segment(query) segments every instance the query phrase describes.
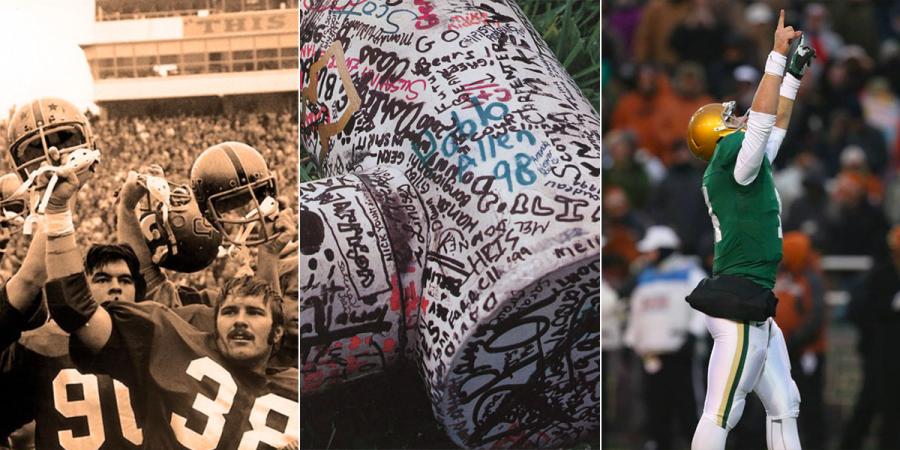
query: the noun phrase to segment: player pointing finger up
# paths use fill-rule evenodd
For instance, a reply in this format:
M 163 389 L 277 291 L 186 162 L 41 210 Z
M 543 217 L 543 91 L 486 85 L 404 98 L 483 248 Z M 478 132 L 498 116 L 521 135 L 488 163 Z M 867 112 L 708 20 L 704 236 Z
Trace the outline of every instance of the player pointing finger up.
M 795 450 L 800 448 L 796 419 L 799 414 L 800 393 L 790 375 L 790 365 L 783 335 L 773 319 L 777 299 L 772 292 L 777 268 L 782 258 L 781 202 L 772 178 L 772 165 L 785 134 L 800 81 L 815 54 L 814 50 L 803 42 L 802 33 L 784 25 L 784 13 L 782 9 L 775 33 L 775 43 L 746 119 L 737 115 L 734 102 L 706 105 L 695 113 L 689 124 L 688 144 L 695 155 L 709 162 L 703 177 L 702 190 L 714 228 L 715 254 L 712 277 L 701 282 L 687 298 L 692 307 L 706 314 L 706 325 L 715 341 L 709 363 L 707 392 L 702 415 L 692 440 L 692 450 L 724 449 L 727 435 L 740 419 L 747 393 L 753 390 L 765 405 L 767 416 L 767 443 L 770 450 Z

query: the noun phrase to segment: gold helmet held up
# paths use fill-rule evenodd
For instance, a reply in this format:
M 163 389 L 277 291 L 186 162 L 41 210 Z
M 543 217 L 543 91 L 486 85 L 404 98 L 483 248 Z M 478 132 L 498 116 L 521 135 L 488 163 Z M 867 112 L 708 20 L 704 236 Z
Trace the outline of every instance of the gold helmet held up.
M 687 141 L 691 152 L 697 157 L 706 161 L 711 159 L 719 140 L 743 127 L 746 119 L 735 115 L 736 101 L 708 104 L 695 111 L 689 122 Z
M 22 180 L 26 180 L 31 173 L 46 163 L 53 163 L 49 149 L 55 146 L 61 156 L 82 148 L 95 149 L 95 143 L 88 119 L 74 104 L 64 99 L 52 97 L 43 97 L 25 103 L 18 107 L 8 124 L 8 149 L 16 171 Z

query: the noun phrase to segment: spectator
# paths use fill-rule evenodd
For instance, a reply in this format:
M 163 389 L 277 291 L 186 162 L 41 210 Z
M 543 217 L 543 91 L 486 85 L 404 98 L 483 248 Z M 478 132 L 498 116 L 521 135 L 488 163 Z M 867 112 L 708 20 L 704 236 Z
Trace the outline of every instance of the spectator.
M 900 78 L 894 74 L 900 73 L 900 42 L 896 39 L 891 39 L 883 42 L 879 50 L 878 59 L 878 64 L 876 68 L 876 74 L 888 80 L 890 84 L 891 89 L 895 96 L 900 96 Z
M 812 239 L 814 246 L 821 248 L 827 240 L 826 231 L 828 218 L 827 214 L 830 199 L 825 189 L 823 171 L 808 167 L 803 169 L 802 180 L 803 194 L 789 205 L 786 211 L 785 218 L 783 222 L 785 231 L 801 231 Z M 794 159 L 803 165 L 802 161 L 816 161 L 813 155 L 805 152 Z
M 811 3 L 806 6 L 803 27 L 803 31 L 811 44 L 816 51 L 816 58 L 818 63 L 811 68 L 814 70 L 822 65 L 828 63 L 843 45 L 843 39 L 836 33 L 831 28 L 828 17 L 828 11 L 821 3 Z
M 880 131 L 884 135 L 884 140 L 889 147 L 887 151 L 891 168 L 897 168 L 900 161 L 897 154 L 898 148 L 896 144 L 898 140 L 898 126 L 900 126 L 900 102 L 895 94 L 891 92 L 890 87 L 886 79 L 881 77 L 874 77 L 867 84 L 860 96 L 860 100 L 863 110 L 866 124 Z
M 604 9 L 604 14 L 608 15 L 604 19 L 604 32 L 611 29 L 619 38 L 619 49 L 622 53 L 623 57 L 631 59 L 633 46 L 634 37 L 642 15 L 643 7 L 635 0 L 614 0 L 615 4 L 613 8 L 609 9 Z M 604 46 L 604 54 L 609 47 Z
M 889 180 L 886 185 L 883 205 L 886 218 L 893 225 L 900 224 L 900 175 L 894 174 Z
M 668 80 L 664 72 L 649 63 L 639 66 L 636 76 L 636 88 L 632 91 L 625 94 L 620 98 L 613 112 L 613 119 L 612 126 L 616 129 L 629 129 L 636 133 L 638 137 L 639 145 L 661 159 L 664 163 L 668 163 L 668 151 L 661 138 L 659 130 L 664 119 L 662 112 L 663 107 L 672 95 Z
M 677 56 L 677 61 L 681 63 L 690 61 L 706 66 L 720 59 L 724 49 L 724 41 L 720 38 L 728 33 L 727 29 L 717 16 L 709 0 L 691 0 L 692 10 L 674 29 L 670 37 L 670 46 Z
M 650 0 L 643 11 L 634 40 L 634 50 L 635 60 L 639 63 L 652 61 L 662 63 L 670 66 L 675 64 L 677 60 L 675 54 L 670 47 L 670 36 L 677 25 L 691 13 L 691 2 L 684 0 Z
M 730 93 L 729 98 L 737 101 L 737 111 L 748 111 L 752 103 L 753 98 L 755 94 L 755 89 L 759 82 L 760 72 L 750 65 L 743 65 L 736 68 L 733 73 L 734 83 L 733 89 Z
M 791 363 L 791 374 L 798 387 L 802 401 L 798 427 L 801 434 L 801 441 L 804 448 L 824 449 L 827 432 L 824 415 L 824 369 L 826 362 L 825 319 L 824 281 L 816 263 L 816 257 L 809 238 L 801 232 L 794 231 L 784 234 L 783 245 L 783 263 L 779 270 L 774 291 L 779 300 L 775 318 L 784 333 Z
M 702 314 L 692 308 L 684 299 L 706 275 L 695 260 L 683 257 L 678 251 L 680 244 L 673 230 L 664 226 L 652 226 L 637 246 L 648 266 L 638 275 L 636 287 L 631 296 L 629 318 L 624 342 L 639 355 L 643 362 L 644 402 L 648 415 L 647 426 L 650 442 L 644 447 L 666 449 L 673 448 L 678 436 L 690 442 L 696 422 L 699 418 L 693 390 L 692 363 L 696 339 L 705 336 L 706 330 Z M 673 425 L 677 426 L 677 435 L 672 434 Z
M 645 206 L 650 189 L 650 181 L 644 166 L 636 159 L 637 141 L 635 134 L 629 131 L 615 131 L 607 134 L 604 140 L 605 151 L 611 158 L 611 167 L 603 169 L 602 182 L 604 186 L 615 185 L 622 187 L 626 194 L 630 203 L 639 209 Z
M 732 30 L 721 38 L 723 45 L 723 50 L 720 58 L 706 66 L 710 88 L 710 92 L 718 98 L 724 98 L 734 93 L 736 88 L 732 79 L 738 67 L 746 65 L 752 68 L 754 67 L 747 64 L 752 60 L 749 56 L 750 50 L 750 42 L 747 37 Z
M 756 67 L 764 67 L 765 62 L 770 49 L 772 48 L 774 40 L 771 30 L 772 26 L 775 22 L 776 15 L 768 4 L 764 2 L 759 1 L 749 4 L 744 10 L 744 20 L 749 39 L 752 43 L 752 50 L 749 63 Z
M 617 397 L 616 390 L 612 387 L 620 380 L 617 376 L 621 369 L 622 362 L 621 358 L 623 326 L 625 309 L 616 292 L 604 279 L 602 287 L 601 299 L 602 303 L 602 336 L 601 340 L 602 350 L 602 397 L 603 407 L 602 412 L 603 428 L 610 429 L 618 425 Z
M 831 124 L 828 135 L 828 140 L 824 156 L 826 167 L 832 175 L 837 173 L 840 152 L 850 145 L 855 145 L 861 148 L 865 153 L 867 165 L 870 171 L 877 176 L 883 176 L 887 167 L 888 157 L 886 145 L 882 133 L 865 123 L 861 106 L 858 101 L 854 101 L 847 108 L 834 111 L 832 115 Z
M 849 45 L 857 45 L 863 47 L 868 54 L 873 55 L 877 52 L 879 39 L 874 6 L 872 0 L 849 0 L 831 3 L 834 30 L 843 37 L 844 41 Z
M 832 202 L 828 207 L 825 229 L 826 244 L 825 249 L 829 254 L 852 255 L 870 255 L 877 256 L 882 254 L 884 247 L 882 237 L 887 227 L 882 210 L 868 202 L 864 178 L 855 173 L 843 173 L 837 177 L 831 194 Z
M 781 209 L 783 217 L 787 217 L 787 213 L 791 208 L 794 202 L 803 195 L 803 180 L 808 170 L 807 166 L 815 161 L 814 157 L 808 153 L 806 153 L 791 160 L 789 164 L 781 170 L 774 173 L 773 177 L 781 203 Z
M 900 431 L 895 425 L 900 422 L 900 397 L 896 381 L 900 375 L 900 363 L 895 355 L 897 346 L 900 342 L 900 303 L 897 298 L 900 293 L 900 226 L 894 226 L 887 235 L 887 241 L 891 256 L 883 262 L 874 265 L 859 288 L 854 292 L 847 312 L 848 318 L 858 327 L 859 337 L 857 348 L 863 362 L 863 382 L 851 418 L 844 428 L 841 449 L 860 449 L 876 416 L 881 416 L 881 428 L 879 432 L 879 448 L 900 448 Z
M 608 239 L 608 244 L 604 248 L 606 253 L 621 257 L 628 266 L 640 255 L 635 244 L 644 234 L 648 223 L 642 214 L 633 210 L 623 189 L 617 186 L 611 186 L 606 189 L 603 199 L 603 209 L 604 219 L 603 224 L 604 234 Z
M 662 119 L 659 134 L 661 144 L 670 148 L 677 143 L 685 142 L 687 135 L 687 128 L 691 117 L 695 111 L 701 107 L 714 101 L 706 92 L 704 68 L 696 63 L 682 63 L 677 67 L 674 82 L 674 95 L 667 98 L 661 107 L 660 115 Z M 671 164 L 671 153 L 668 152 L 669 158 L 664 160 L 667 165 Z
M 852 145 L 845 148 L 841 154 L 841 173 L 849 173 L 858 175 L 865 188 L 869 202 L 875 205 L 881 205 L 883 194 L 883 186 L 879 177 L 875 176 L 869 171 L 866 159 L 866 153 L 858 146 Z
M 706 204 L 700 189 L 703 173 L 700 160 L 694 158 L 685 141 L 674 144 L 672 164 L 663 180 L 653 191 L 647 210 L 650 211 L 655 222 L 672 227 L 681 240 L 683 251 L 687 254 L 698 254 L 701 235 L 712 232 L 711 220 L 708 214 Z

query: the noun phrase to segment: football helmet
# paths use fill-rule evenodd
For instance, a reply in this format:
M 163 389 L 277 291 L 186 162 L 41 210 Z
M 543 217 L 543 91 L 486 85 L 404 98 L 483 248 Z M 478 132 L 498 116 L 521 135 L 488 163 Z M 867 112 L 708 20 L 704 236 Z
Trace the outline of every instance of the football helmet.
M 18 190 L 22 183 L 18 176 L 14 172 L 0 176 L 0 228 L 6 234 L 10 235 L 15 234 L 21 230 L 25 223 L 26 219 L 29 214 L 29 207 L 27 199 L 27 194 L 22 194 L 16 195 Z
M 60 159 L 64 159 L 64 155 L 80 148 L 93 149 L 95 144 L 88 119 L 75 105 L 63 99 L 51 97 L 44 97 L 29 102 L 19 107 L 9 121 L 8 130 L 9 152 L 17 172 L 22 180 L 27 179 L 30 173 L 46 162 L 57 165 L 49 151 L 52 147 L 57 147 Z
M 148 193 L 139 206 L 141 231 L 156 264 L 164 268 L 179 272 L 190 273 L 205 269 L 216 259 L 223 236 L 205 220 L 191 194 L 189 188 L 185 185 L 169 182 L 169 201 L 167 207 Z
M 223 142 L 207 149 L 195 160 L 190 173 L 191 188 L 201 212 L 215 228 L 221 232 L 225 240 L 237 245 L 254 246 L 271 241 L 278 237 L 278 233 L 273 232 L 267 224 L 274 220 L 278 210 L 276 181 L 261 154 L 253 148 L 240 142 Z
M 706 161 L 711 159 L 719 140 L 743 128 L 746 122 L 746 117 L 735 116 L 736 101 L 731 102 L 707 104 L 696 111 L 691 118 L 688 126 L 687 141 L 691 152 L 697 157 Z

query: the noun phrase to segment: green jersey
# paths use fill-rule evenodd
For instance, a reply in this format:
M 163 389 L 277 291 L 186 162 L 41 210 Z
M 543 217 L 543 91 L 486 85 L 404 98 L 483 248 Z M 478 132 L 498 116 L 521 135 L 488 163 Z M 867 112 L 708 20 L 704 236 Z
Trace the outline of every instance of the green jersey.
M 743 187 L 734 180 L 734 168 L 745 134 L 742 130 L 725 137 L 720 141 L 704 174 L 702 188 L 714 229 L 715 239 L 713 275 L 725 274 L 743 277 L 770 289 L 774 287 L 776 271 L 782 257 L 782 233 L 780 215 L 780 199 L 774 185 L 771 164 L 765 155 L 757 177 L 749 184 Z

